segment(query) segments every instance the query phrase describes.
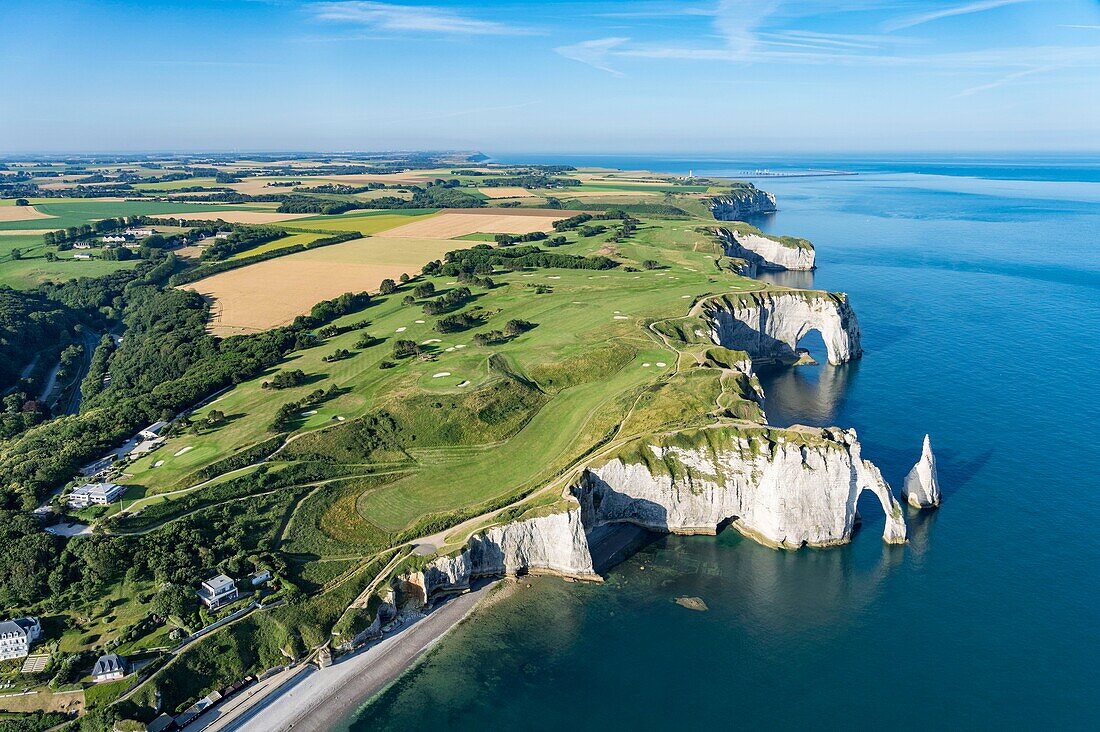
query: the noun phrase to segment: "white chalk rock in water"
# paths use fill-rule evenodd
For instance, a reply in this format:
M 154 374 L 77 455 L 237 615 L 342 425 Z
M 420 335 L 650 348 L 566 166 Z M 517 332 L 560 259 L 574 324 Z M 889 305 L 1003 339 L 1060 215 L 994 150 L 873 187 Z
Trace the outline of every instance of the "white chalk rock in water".
M 903 495 L 911 506 L 917 509 L 940 506 L 941 492 L 938 477 L 935 457 L 931 448 L 930 439 L 927 434 L 924 439 L 921 458 L 910 471 L 905 480 L 903 490 Z

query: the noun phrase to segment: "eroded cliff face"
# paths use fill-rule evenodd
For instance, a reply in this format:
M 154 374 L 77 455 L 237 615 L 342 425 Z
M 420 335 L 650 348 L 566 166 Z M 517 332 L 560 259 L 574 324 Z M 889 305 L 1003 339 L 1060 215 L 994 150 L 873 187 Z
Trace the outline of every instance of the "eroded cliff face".
M 827 348 L 829 362 L 835 364 L 844 363 L 862 356 L 861 335 L 858 320 L 845 294 L 815 291 L 770 290 L 761 292 L 725 296 L 709 300 L 704 306 L 704 314 L 711 327 L 711 340 L 727 348 L 746 351 L 757 361 L 797 362 L 797 343 L 809 332 L 816 330 L 820 332 Z
M 469 590 L 471 579 L 535 573 L 555 574 L 579 579 L 600 579 L 593 568 L 586 532 L 581 521 L 580 507 L 572 510 L 510 523 L 471 537 L 465 549 L 457 555 L 436 558 L 423 569 L 417 582 L 428 601 L 442 594 Z
M 899 504 L 876 466 L 861 457 L 861 449 L 854 430 L 787 430 L 769 427 L 739 428 L 718 426 L 640 441 L 631 452 L 587 469 L 571 491 L 582 507 L 583 524 L 589 528 L 608 523 L 628 522 L 653 530 L 684 534 L 712 534 L 727 520 L 745 534 L 773 547 L 832 546 L 849 541 L 857 516 L 857 499 L 867 489 L 877 497 L 887 517 L 883 539 L 889 543 L 904 543 L 906 531 Z
M 802 246 L 788 244 L 780 240 L 760 234 L 732 231 L 721 227 L 717 232 L 726 254 L 731 257 L 741 258 L 753 263 L 758 270 L 787 270 L 806 271 L 815 269 L 815 250 L 807 242 Z
M 577 508 L 499 526 L 470 538 L 463 552 L 434 559 L 418 573 L 403 578 L 426 602 L 470 588 L 471 579 L 537 573 L 596 580 L 588 533 L 604 525 L 627 522 L 655 531 L 683 534 L 713 534 L 727 521 L 747 536 L 771 547 L 794 549 L 804 546 L 825 547 L 849 542 L 858 517 L 857 502 L 863 490 L 875 494 L 886 516 L 883 540 L 889 543 L 905 543 L 906 529 L 901 508 L 877 467 L 863 458 L 855 430 L 801 428 L 785 429 L 762 425 L 758 427 L 712 426 L 639 440 L 611 458 L 586 468 L 577 482 L 568 489 Z
M 776 199 L 774 195 L 756 188 L 751 184 L 744 184 L 733 189 L 729 193 L 711 198 L 708 204 L 714 219 L 728 221 L 743 220 L 748 217 L 766 213 L 772 213 L 776 211 Z

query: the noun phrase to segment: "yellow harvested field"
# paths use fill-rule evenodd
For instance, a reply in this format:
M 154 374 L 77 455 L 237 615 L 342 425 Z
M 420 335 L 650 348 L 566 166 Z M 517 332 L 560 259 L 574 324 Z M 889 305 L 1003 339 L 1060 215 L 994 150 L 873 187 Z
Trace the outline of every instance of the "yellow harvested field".
M 658 196 L 663 195 L 663 191 L 659 190 L 635 190 L 627 191 L 605 190 L 597 190 L 578 188 L 571 188 L 566 191 L 560 193 L 558 197 L 563 200 L 578 198 L 595 198 L 628 194 L 631 196 Z
M 28 229 L 24 230 L 20 229 L 7 229 L 5 230 L 0 230 L 0 236 L 13 236 L 36 235 L 42 235 L 51 229 Z
M 478 232 L 520 234 L 551 230 L 553 222 L 568 217 L 570 213 L 564 213 L 525 215 L 445 212 L 386 231 L 386 237 L 403 237 L 448 239 Z
M 286 324 L 299 315 L 306 314 L 316 302 L 337 297 L 346 292 L 376 292 L 382 280 L 388 278 L 397 279 L 401 274 L 418 272 L 424 264 L 455 248 L 454 242 L 438 239 L 371 237 L 341 243 L 278 258 L 221 273 L 185 286 L 212 300 L 211 333 L 221 336 L 251 333 Z
M 241 193 L 251 195 L 273 193 L 289 193 L 296 187 L 310 187 L 318 184 L 311 178 L 302 179 L 291 176 L 281 176 L 277 177 L 257 177 L 247 178 L 238 183 L 229 184 L 225 186 Z M 302 181 L 293 186 L 268 186 L 269 182 L 282 182 L 293 181 Z
M 379 174 L 364 174 L 330 175 L 324 176 L 324 181 L 352 185 L 376 182 L 391 184 L 399 184 L 425 182 L 441 177 L 431 171 L 410 171 L 397 173 Z
M 364 235 L 370 235 L 379 233 L 420 220 L 429 218 L 435 214 L 412 215 L 390 214 L 378 214 L 364 215 L 345 214 L 333 216 L 313 218 L 288 227 L 287 230 L 302 229 L 309 229 L 329 231 L 357 231 Z
M 0 222 L 7 222 L 42 219 L 57 218 L 40 212 L 32 206 L 19 206 L 11 205 L 9 206 L 0 206 Z
M 229 223 L 254 224 L 265 224 L 293 220 L 308 217 L 315 214 L 291 213 L 277 213 L 273 211 L 255 210 L 227 210 L 221 211 L 151 214 L 151 217 L 158 218 L 188 220 L 215 220 L 220 219 Z
M 533 197 L 537 195 L 524 187 L 514 186 L 516 187 L 484 187 L 476 189 L 481 193 L 492 199 Z

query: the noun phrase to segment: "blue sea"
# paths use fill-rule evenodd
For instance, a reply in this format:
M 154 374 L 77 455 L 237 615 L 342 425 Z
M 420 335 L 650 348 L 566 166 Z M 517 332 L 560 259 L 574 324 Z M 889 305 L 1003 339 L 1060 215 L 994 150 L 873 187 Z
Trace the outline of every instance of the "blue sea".
M 780 212 L 755 222 L 769 232 L 807 237 L 817 246 L 819 270 L 811 275 L 787 275 L 785 283 L 848 292 L 862 324 L 865 357 L 854 365 L 802 367 L 765 376 L 766 410 L 772 424 L 834 424 L 858 429 L 865 451 L 898 490 L 928 432 L 937 456 L 945 497 L 939 511 L 907 514 L 911 542 L 899 548 L 881 543 L 882 509 L 862 502 L 865 524 L 849 546 L 829 550 L 771 551 L 728 530 L 716 537 L 661 537 L 612 571 L 602 586 L 536 577 L 453 632 L 413 670 L 347 722 L 351 730 L 657 730 L 699 726 L 786 729 L 1100 729 L 1100 234 L 1100 159 L 1094 157 L 928 158 L 750 160 L 571 157 L 570 163 L 712 175 L 764 168 L 773 171 L 846 170 L 856 176 L 763 178 L 754 182 L 777 195 Z M 682 595 L 703 598 L 707 611 L 692 611 L 673 602 Z M 514 156 L 526 162 L 562 162 L 550 156 Z

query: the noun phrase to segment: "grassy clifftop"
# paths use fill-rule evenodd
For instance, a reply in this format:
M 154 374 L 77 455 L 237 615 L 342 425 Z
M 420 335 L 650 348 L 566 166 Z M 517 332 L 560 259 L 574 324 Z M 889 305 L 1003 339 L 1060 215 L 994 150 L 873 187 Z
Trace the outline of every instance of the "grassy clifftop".
M 758 228 L 744 222 L 734 221 L 723 223 L 723 228 L 729 229 L 739 234 L 755 236 L 769 240 L 787 248 L 807 250 L 813 251 L 814 247 L 809 240 L 803 238 L 788 236 L 775 236 L 765 233 Z

